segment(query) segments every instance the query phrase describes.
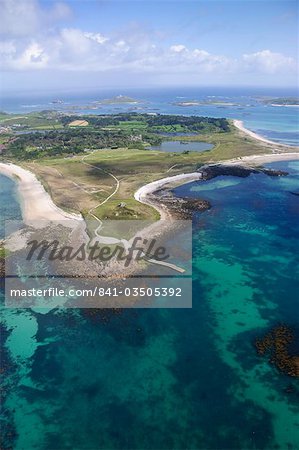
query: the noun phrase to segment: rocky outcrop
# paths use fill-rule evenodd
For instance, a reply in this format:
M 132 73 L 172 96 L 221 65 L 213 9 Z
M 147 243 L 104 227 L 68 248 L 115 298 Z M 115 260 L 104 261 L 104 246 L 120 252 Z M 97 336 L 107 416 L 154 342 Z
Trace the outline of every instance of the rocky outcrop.
M 150 196 L 150 199 L 153 205 L 156 201 L 157 202 L 169 211 L 172 217 L 176 219 L 191 219 L 194 212 L 203 211 L 207 210 L 211 207 L 210 203 L 206 200 L 200 199 L 196 199 L 180 197 L 176 197 L 171 190 L 167 189 L 160 189 Z
M 269 176 L 284 176 L 288 175 L 288 172 L 277 170 L 272 169 L 260 168 L 247 167 L 235 165 L 214 164 L 212 165 L 208 165 L 201 168 L 198 170 L 203 174 L 203 179 L 207 180 L 212 179 L 219 176 L 235 176 L 244 178 L 248 176 L 253 173 L 263 173 Z

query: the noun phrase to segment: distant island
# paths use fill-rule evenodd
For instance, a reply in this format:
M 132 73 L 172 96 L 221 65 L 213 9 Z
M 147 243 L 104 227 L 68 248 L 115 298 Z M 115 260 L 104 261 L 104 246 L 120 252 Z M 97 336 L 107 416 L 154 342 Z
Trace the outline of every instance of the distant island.
M 190 101 L 184 101 L 174 102 L 173 105 L 178 106 L 184 107 L 188 107 L 204 105 L 223 106 L 240 106 L 240 104 L 232 102 L 228 102 L 220 100 L 208 100 L 202 101 L 196 100 L 192 100 Z
M 182 102 L 174 102 L 173 105 L 178 106 L 187 107 L 192 106 L 196 106 L 202 104 L 198 101 L 184 101 Z
M 293 97 L 281 97 L 283 98 L 278 98 L 264 99 L 263 102 L 264 104 L 276 106 L 299 106 L 299 98 Z
M 64 101 L 59 99 L 56 99 L 52 100 L 51 104 L 64 104 Z
M 122 95 L 118 95 L 111 98 L 100 101 L 97 103 L 104 104 L 126 104 L 131 103 L 136 104 L 140 103 L 140 101 L 130 97 Z

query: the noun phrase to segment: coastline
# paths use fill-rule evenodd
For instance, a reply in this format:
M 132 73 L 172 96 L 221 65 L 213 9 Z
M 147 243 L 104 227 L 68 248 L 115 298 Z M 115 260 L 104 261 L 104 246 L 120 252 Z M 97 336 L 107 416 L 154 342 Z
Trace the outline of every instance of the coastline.
M 246 128 L 245 127 L 243 121 L 234 119 L 233 122 L 234 126 L 245 135 L 249 135 L 251 137 L 264 143 L 269 144 L 272 146 L 277 146 L 287 148 L 292 148 L 292 146 L 285 144 L 272 141 L 252 131 Z M 296 147 L 294 146 L 294 148 L 298 148 Z
M 267 163 L 283 161 L 294 160 L 299 160 L 299 151 L 295 152 L 287 152 L 268 154 L 263 154 L 246 156 L 225 161 L 221 162 L 222 163 L 233 165 L 237 164 L 242 165 L 253 165 L 253 166 Z M 293 147 L 296 148 L 298 147 Z
M 67 226 L 74 227 L 78 222 L 84 220 L 80 214 L 66 212 L 57 206 L 33 173 L 23 168 L 12 163 L 6 163 L 0 162 L 0 173 L 8 177 L 17 182 L 17 187 L 20 198 L 20 203 L 23 220 L 26 225 L 31 225 L 39 221 L 48 223 L 52 221 L 64 222 Z M 282 144 L 271 141 L 245 128 L 242 121 L 238 120 L 233 120 L 233 124 L 244 136 L 248 135 L 252 138 L 272 147 L 273 154 L 262 154 L 239 157 L 233 159 L 216 162 L 212 162 L 209 164 L 218 164 L 248 166 L 252 165 L 255 166 L 266 163 L 288 160 L 295 160 L 299 159 L 299 154 L 298 147 L 293 147 L 286 144 Z M 202 179 L 202 173 L 200 171 L 193 173 L 183 173 L 178 175 L 165 177 L 147 184 L 139 188 L 134 194 L 134 198 L 139 202 L 155 208 L 158 212 L 160 216 L 160 220 L 171 220 L 172 215 L 170 210 L 156 199 L 153 194 L 157 191 L 171 184 L 180 185 L 190 182 Z M 282 147 L 288 150 L 283 151 Z
M 299 151 L 246 156 L 224 161 L 207 163 L 197 172 L 180 174 L 159 179 L 140 187 L 134 194 L 135 200 L 154 208 L 159 212 L 159 220 L 141 230 L 141 236 L 158 236 L 170 231 L 175 224 L 175 220 L 184 220 L 184 215 L 184 207 L 174 199 L 167 203 L 160 196 L 157 192 L 184 184 L 205 179 L 205 168 L 222 165 L 235 167 L 240 166 L 249 169 L 253 169 L 265 163 L 289 160 L 299 160 Z M 46 227 L 52 222 L 58 223 L 72 230 L 73 239 L 79 239 L 74 229 L 82 230 L 82 225 L 85 230 L 85 221 L 80 214 L 69 213 L 56 206 L 51 197 L 45 190 L 43 186 L 33 173 L 13 163 L 0 163 L 0 173 L 10 178 L 17 183 L 23 220 L 23 223 L 36 229 Z M 26 244 L 26 239 L 21 232 L 16 232 L 8 247 L 12 251 L 23 248 Z M 185 212 L 204 209 L 209 209 L 210 205 L 195 205 L 194 210 L 191 205 Z M 107 267 L 107 274 L 115 274 L 116 266 Z M 131 267 L 129 272 L 117 266 L 117 270 L 121 270 L 129 276 L 136 268 Z
M 20 199 L 20 204 L 23 221 L 26 225 L 37 227 L 37 225 L 42 226 L 52 221 L 61 222 L 65 225 L 73 228 L 78 222 L 83 220 L 81 214 L 69 213 L 61 209 L 56 205 L 54 203 L 50 195 L 46 192 L 44 188 L 33 173 L 21 167 L 11 163 L 4 163 L 0 162 L 0 173 L 16 182 L 18 192 Z
M 201 172 L 196 172 L 194 173 L 185 173 L 177 175 L 171 177 L 167 177 L 147 184 L 138 189 L 134 194 L 134 198 L 141 203 L 154 207 L 158 211 L 160 215 L 160 220 L 166 220 L 171 218 L 171 214 L 167 208 L 164 208 L 155 201 L 149 198 L 151 194 L 164 187 L 168 184 L 175 182 L 181 184 L 188 182 L 196 181 L 201 179 Z
M 0 173 L 10 178 L 16 182 L 19 195 L 23 221 L 26 225 L 30 225 L 36 227 L 39 221 L 41 227 L 52 221 L 61 222 L 65 225 L 73 228 L 83 219 L 80 214 L 68 213 L 57 206 L 33 173 L 21 167 L 11 163 L 0 163 Z M 200 172 L 185 173 L 160 179 L 140 187 L 134 194 L 134 198 L 139 202 L 155 208 L 160 215 L 160 220 L 172 220 L 172 215 L 168 208 L 160 204 L 153 196 L 155 192 L 166 187 L 168 185 L 174 184 L 177 186 L 194 181 L 198 181 L 202 179 L 202 173 Z M 291 160 L 299 160 L 299 152 L 285 152 L 281 153 L 266 154 L 246 156 L 210 164 L 218 164 L 248 166 L 258 166 L 262 164 L 280 161 Z
M 171 218 L 171 213 L 166 209 L 159 205 L 158 201 L 154 201 L 152 197 L 154 193 L 160 189 L 165 188 L 168 184 L 174 183 L 178 186 L 189 182 L 201 180 L 202 178 L 202 174 L 199 170 L 199 172 L 181 174 L 171 177 L 167 177 L 147 184 L 138 189 L 134 194 L 134 198 L 141 203 L 154 207 L 160 213 L 160 220 L 163 220 Z M 210 164 L 223 164 L 227 166 L 233 166 L 237 165 L 242 166 L 258 166 L 261 164 L 290 160 L 299 160 L 299 152 L 287 152 L 281 153 L 246 156 Z

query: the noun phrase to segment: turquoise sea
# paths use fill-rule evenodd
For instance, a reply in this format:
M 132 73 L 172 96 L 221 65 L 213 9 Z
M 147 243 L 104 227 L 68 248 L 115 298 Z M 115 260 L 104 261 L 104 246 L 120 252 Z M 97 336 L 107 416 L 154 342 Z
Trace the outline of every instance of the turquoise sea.
M 128 310 L 116 315 L 108 311 L 91 317 L 85 310 L 54 310 L 44 313 L 28 310 L 2 310 L 3 329 L 4 407 L 2 413 L 4 440 L 1 448 L 30 449 L 192 449 L 299 449 L 298 407 L 299 381 L 280 373 L 256 354 L 252 341 L 278 323 L 287 323 L 298 331 L 298 305 L 299 280 L 298 273 L 299 197 L 289 193 L 299 189 L 299 162 L 284 162 L 270 165 L 289 171 L 289 177 L 272 178 L 259 174 L 244 179 L 233 177 L 220 177 L 205 183 L 191 183 L 176 189 L 177 195 L 206 198 L 212 202 L 212 209 L 194 217 L 194 270 L 192 310 Z M 2 192 L 1 213 L 10 217 L 19 215 L 11 181 L 1 177 Z M 292 394 L 285 391 L 292 384 Z
M 299 191 L 299 161 L 288 161 L 269 165 L 289 172 L 288 177 L 271 177 L 261 174 L 252 174 L 247 178 L 219 177 L 204 183 L 190 183 L 175 189 L 176 195 L 208 199 L 213 206 L 210 210 L 193 216 L 193 308 L 184 310 L 157 309 L 149 310 L 100 311 L 94 316 L 89 310 L 18 310 L 2 309 L 2 347 L 1 362 L 3 379 L 2 438 L 1 449 L 36 450 L 192 449 L 213 450 L 235 449 L 292 450 L 299 449 L 299 380 L 283 374 L 256 353 L 253 342 L 278 323 L 287 323 L 299 335 L 298 309 L 299 305 L 299 197 L 290 193 Z M 20 217 L 14 183 L 1 175 L 0 210 L 2 219 Z M 299 341 L 292 350 L 299 355 Z

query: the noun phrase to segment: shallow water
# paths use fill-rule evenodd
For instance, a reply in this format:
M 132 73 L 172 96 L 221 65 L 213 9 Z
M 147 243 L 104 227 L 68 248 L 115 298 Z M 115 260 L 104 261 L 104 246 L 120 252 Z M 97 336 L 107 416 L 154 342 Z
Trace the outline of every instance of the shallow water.
M 176 189 L 176 195 L 206 198 L 213 204 L 212 209 L 194 217 L 193 306 L 192 310 L 133 310 L 120 313 L 104 312 L 92 317 L 87 310 L 22 310 L 2 310 L 5 344 L 4 361 L 8 364 L 5 376 L 4 430 L 13 431 L 11 436 L 5 435 L 4 444 L 15 449 L 183 449 L 297 449 L 299 441 L 298 426 L 298 381 L 279 373 L 255 352 L 252 341 L 279 322 L 286 322 L 299 331 L 297 320 L 299 283 L 298 279 L 299 197 L 288 192 L 299 188 L 299 162 L 285 162 L 270 165 L 290 171 L 291 176 L 278 178 L 256 173 L 247 178 L 221 177 L 202 183 L 191 183 Z M 296 391 L 289 395 L 284 390 L 292 383 Z
M 4 226 L 5 225 L 4 220 L 21 220 L 21 212 L 18 200 L 17 188 L 15 182 L 9 178 L 0 174 L 0 240 L 4 237 L 5 233 Z

